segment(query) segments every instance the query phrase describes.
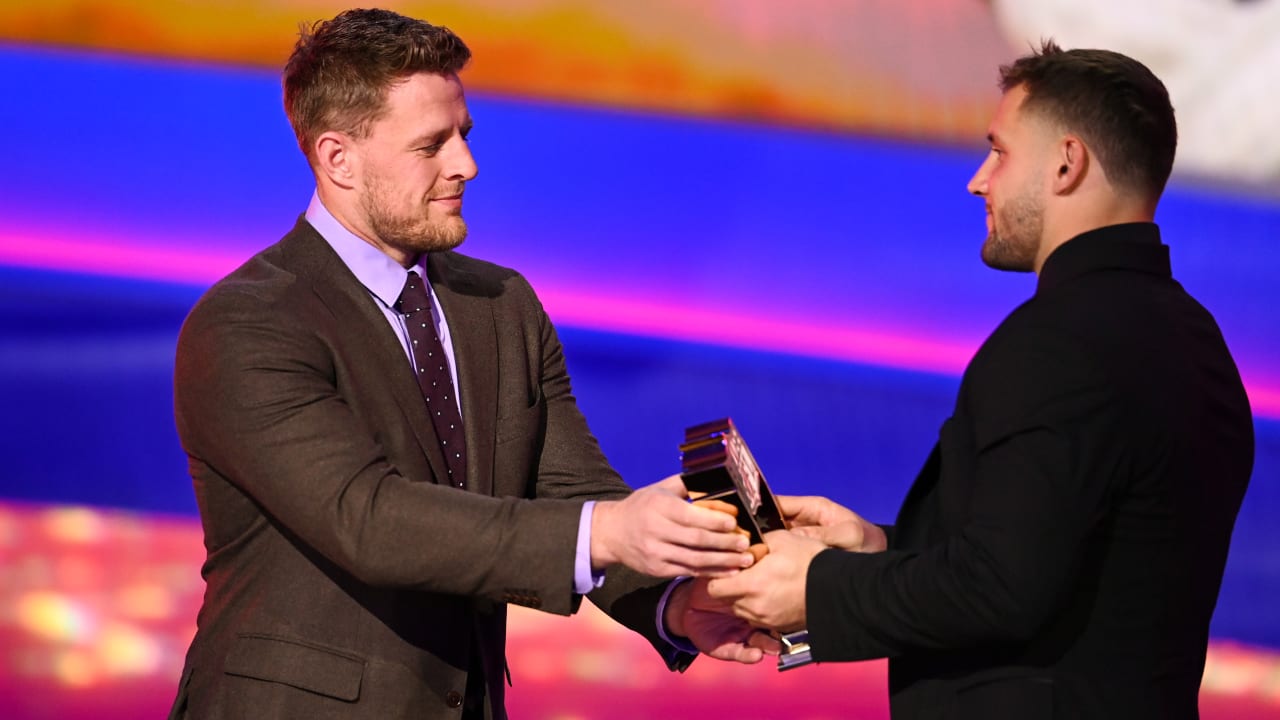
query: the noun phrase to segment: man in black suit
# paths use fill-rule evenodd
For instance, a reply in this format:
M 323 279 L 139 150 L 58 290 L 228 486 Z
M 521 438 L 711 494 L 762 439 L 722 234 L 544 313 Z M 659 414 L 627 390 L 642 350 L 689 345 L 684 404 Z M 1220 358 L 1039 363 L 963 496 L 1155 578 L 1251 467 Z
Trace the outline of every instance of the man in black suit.
M 584 593 L 618 620 L 648 637 L 672 669 L 684 669 L 698 649 L 728 661 L 759 662 L 762 649 L 743 646 L 749 627 L 737 618 L 687 609 L 688 586 L 656 579 L 741 568 L 752 561 L 728 514 L 691 506 L 677 476 L 631 494 L 603 457 L 573 399 L 560 343 L 533 290 L 518 273 L 453 252 L 467 232 L 461 214 L 464 187 L 478 172 L 466 140 L 472 124 L 457 74 L 471 54 L 451 31 L 386 11 L 357 9 L 304 31 L 284 72 L 285 109 L 317 180 L 312 205 L 289 233 L 210 289 L 185 321 L 177 347 L 175 415 L 197 494 L 208 556 L 202 570 L 207 589 L 171 716 L 194 718 L 504 718 L 506 603 L 562 614 L 575 612 Z
M 1173 162 L 1177 131 L 1166 89 L 1142 64 L 1111 51 L 1061 49 L 1047 42 L 1041 50 L 1000 69 L 1003 96 L 990 127 L 990 152 L 968 187 L 986 202 L 988 233 L 981 256 L 992 268 L 1038 273 L 1036 294 L 1012 313 L 980 347 L 964 374 L 955 408 L 892 526 L 880 527 L 821 497 L 781 499 L 798 530 L 768 535 L 769 556 L 739 575 L 696 585 L 755 624 L 785 630 L 807 627 L 816 661 L 849 661 L 889 656 L 891 705 L 894 718 L 1195 718 L 1208 635 L 1235 518 L 1250 476 L 1253 454 L 1252 418 L 1244 387 L 1214 319 L 1171 276 L 1169 255 L 1152 220 Z

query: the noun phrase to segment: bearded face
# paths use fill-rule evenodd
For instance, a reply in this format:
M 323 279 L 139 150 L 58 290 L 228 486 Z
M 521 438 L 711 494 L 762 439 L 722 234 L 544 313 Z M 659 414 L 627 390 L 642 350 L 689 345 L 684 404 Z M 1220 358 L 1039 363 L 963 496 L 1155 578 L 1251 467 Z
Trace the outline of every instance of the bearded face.
M 370 172 L 366 180 L 365 189 L 360 198 L 360 205 L 370 230 L 383 244 L 410 255 L 449 250 L 458 247 L 467 236 L 467 226 L 461 214 L 463 182 L 456 182 L 442 188 L 435 185 L 426 196 L 415 196 L 407 188 L 398 190 L 392 180 Z
M 352 181 L 359 234 L 405 267 L 422 254 L 453 249 L 464 241 L 468 229 L 462 215 L 464 185 L 478 173 L 467 140 L 472 123 L 457 75 L 418 73 L 394 84 L 386 92 L 384 109 L 362 138 L 350 139 Z
M 989 218 L 989 232 L 980 252 L 983 262 L 994 269 L 1020 272 L 1033 272 L 1044 229 L 1044 213 L 1043 204 L 1039 197 L 1025 187 L 1020 193 L 1001 202 L 993 198 Z
M 1009 89 L 1002 98 L 989 129 L 990 151 L 968 185 L 969 192 L 985 199 L 988 234 L 981 250 L 982 259 L 989 266 L 996 269 L 1024 272 L 1035 271 L 1045 227 L 1045 188 L 1041 179 L 1047 159 L 1046 148 L 1052 147 L 1043 124 L 1019 112 L 1027 94 L 1021 86 Z

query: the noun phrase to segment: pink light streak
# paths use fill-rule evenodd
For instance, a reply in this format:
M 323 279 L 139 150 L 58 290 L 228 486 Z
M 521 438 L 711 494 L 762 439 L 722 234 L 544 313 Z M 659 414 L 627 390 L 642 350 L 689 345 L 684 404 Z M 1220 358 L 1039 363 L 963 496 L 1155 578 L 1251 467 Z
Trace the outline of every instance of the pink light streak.
M 66 272 L 70 269 L 84 269 L 94 274 L 103 276 L 174 283 L 205 285 L 211 284 L 246 260 L 248 256 L 215 251 L 205 252 L 183 248 L 141 245 L 127 242 L 71 240 L 46 236 L 24 237 L 6 235 L 0 238 L 0 264 L 19 267 Z
M 822 325 L 718 309 L 674 304 L 617 295 L 606 296 L 581 293 L 565 287 L 541 285 L 537 290 L 547 310 L 558 324 L 586 329 L 879 366 L 915 371 L 959 376 L 981 340 L 975 339 L 972 345 L 940 342 L 906 332 L 899 334 L 865 330 L 849 324 Z M 246 260 L 247 254 L 140 245 L 135 242 L 88 241 L 46 237 L 35 238 L 0 235 L 0 264 L 43 270 L 65 271 L 69 268 L 84 268 L 99 276 L 199 285 L 210 285 Z M 1280 420 L 1280 388 L 1244 377 L 1255 416 Z
M 727 311 L 675 305 L 643 300 L 582 294 L 558 288 L 548 288 L 537 291 L 545 306 L 558 323 L 575 327 L 754 350 L 893 367 L 903 369 L 954 375 L 961 374 L 976 347 L 936 342 L 931 340 L 864 330 L 845 325 L 826 326 Z

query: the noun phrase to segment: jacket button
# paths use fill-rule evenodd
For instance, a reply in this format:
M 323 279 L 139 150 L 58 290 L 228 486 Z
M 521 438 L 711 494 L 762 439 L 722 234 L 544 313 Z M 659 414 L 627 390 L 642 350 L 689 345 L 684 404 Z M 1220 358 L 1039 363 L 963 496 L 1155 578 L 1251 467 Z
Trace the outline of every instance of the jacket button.
M 446 695 L 446 704 L 451 708 L 457 708 L 461 706 L 463 701 L 462 694 L 456 691 L 449 691 Z

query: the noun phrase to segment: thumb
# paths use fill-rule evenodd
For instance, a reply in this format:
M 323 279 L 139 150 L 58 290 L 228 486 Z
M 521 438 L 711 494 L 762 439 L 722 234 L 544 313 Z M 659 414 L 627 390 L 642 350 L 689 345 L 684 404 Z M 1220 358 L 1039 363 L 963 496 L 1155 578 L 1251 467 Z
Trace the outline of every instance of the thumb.
M 825 542 L 826 538 L 826 529 L 820 526 L 796 526 L 789 529 L 794 534 L 813 539 Z
M 834 526 L 810 526 L 793 528 L 790 532 L 802 536 L 816 540 L 830 547 L 853 551 L 857 551 L 861 547 L 863 540 L 863 531 L 856 523 L 842 523 Z
M 749 647 L 760 649 L 764 654 L 772 656 L 780 655 L 782 648 L 781 642 L 771 633 L 762 629 L 756 629 L 748 638 L 745 644 Z

